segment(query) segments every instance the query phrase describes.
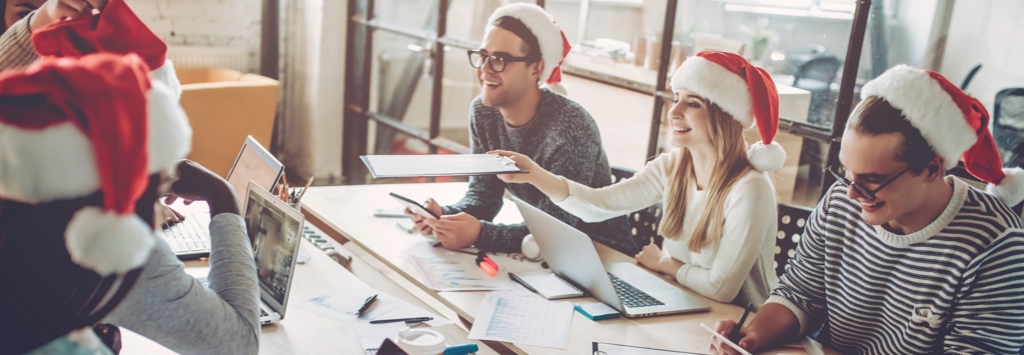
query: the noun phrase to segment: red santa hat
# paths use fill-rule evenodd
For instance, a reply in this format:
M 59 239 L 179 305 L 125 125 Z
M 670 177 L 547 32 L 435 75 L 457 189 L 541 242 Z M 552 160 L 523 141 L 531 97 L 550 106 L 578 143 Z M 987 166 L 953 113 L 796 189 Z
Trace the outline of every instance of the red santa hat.
M 491 26 L 500 18 L 508 16 L 516 19 L 523 23 L 537 39 L 540 53 L 544 64 L 544 68 L 540 76 L 540 81 L 544 83 L 552 90 L 565 95 L 567 91 L 561 81 L 561 65 L 565 57 L 570 52 L 571 46 L 564 33 L 556 24 L 551 16 L 542 8 L 534 4 L 526 3 L 515 3 L 499 7 L 490 17 L 487 22 Z
M 190 147 L 191 133 L 186 117 L 167 86 L 151 84 L 148 75 L 149 69 L 140 56 L 100 53 L 77 58 L 42 58 L 22 72 L 5 72 L 0 77 L 0 197 L 33 204 L 83 197 L 98 191 L 103 192 L 103 207 L 85 207 L 76 212 L 65 231 L 65 243 L 73 262 L 103 275 L 123 272 L 142 266 L 154 242 L 153 229 L 134 214 L 136 202 L 146 188 L 150 174 L 169 168 L 186 155 Z
M 748 129 L 756 123 L 760 134 L 761 140 L 751 145 L 748 151 L 748 158 L 752 166 L 758 171 L 771 171 L 780 168 L 787 157 L 781 146 L 773 140 L 777 132 L 778 123 L 779 99 L 775 85 L 771 77 L 764 69 L 754 66 L 738 55 L 726 52 L 710 51 L 702 51 L 684 61 L 672 78 L 671 85 L 673 92 L 685 88 L 702 96 L 719 107 Z
M 936 153 L 944 159 L 946 170 L 953 168 L 962 157 L 967 171 L 976 177 L 990 183 L 987 188 L 988 192 L 999 197 L 1008 205 L 1013 206 L 1024 200 L 1024 170 L 1019 168 L 1003 169 L 1001 159 L 988 126 L 990 117 L 984 106 L 976 99 L 966 94 L 938 73 L 903 65 L 898 65 L 888 70 L 877 78 L 865 84 L 861 92 L 862 98 L 874 96 L 884 99 L 892 106 L 900 110 L 905 118 L 917 129 Z M 851 117 L 849 124 L 856 124 L 857 117 Z
M 58 22 L 33 33 L 32 38 L 34 47 L 40 56 L 48 57 L 79 57 L 94 53 L 137 54 L 144 60 L 146 65 L 153 70 L 150 74 L 153 80 L 164 82 L 179 98 L 181 92 L 180 85 L 172 65 L 166 57 L 168 46 L 145 25 L 123 0 L 110 0 L 99 13 L 81 15 L 71 20 Z

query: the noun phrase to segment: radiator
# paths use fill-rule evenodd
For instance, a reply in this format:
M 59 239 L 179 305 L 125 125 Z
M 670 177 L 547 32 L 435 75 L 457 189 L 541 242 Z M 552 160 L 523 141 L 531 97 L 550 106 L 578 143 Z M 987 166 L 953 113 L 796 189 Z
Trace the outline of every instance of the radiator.
M 234 69 L 243 72 L 249 72 L 253 68 L 250 64 L 249 54 L 245 48 L 204 47 L 202 46 L 169 46 L 168 57 L 174 63 L 175 67 L 181 68 L 192 67 L 212 67 Z

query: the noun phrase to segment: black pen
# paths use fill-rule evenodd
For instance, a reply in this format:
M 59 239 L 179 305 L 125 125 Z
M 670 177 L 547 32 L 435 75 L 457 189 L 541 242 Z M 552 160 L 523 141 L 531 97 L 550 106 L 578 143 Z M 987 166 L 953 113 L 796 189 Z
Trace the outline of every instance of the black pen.
M 748 304 L 745 308 L 744 314 L 741 317 L 737 325 L 733 329 L 729 335 L 728 339 L 732 341 L 736 344 L 742 338 L 741 329 L 752 308 L 752 303 L 748 303 Z
M 357 316 L 361 316 L 373 303 L 377 298 L 378 296 L 379 295 L 375 294 L 366 299 L 361 306 L 357 311 L 356 314 Z
M 369 322 L 371 324 L 378 324 L 398 322 L 424 322 L 429 321 L 433 319 L 432 317 L 415 317 L 413 318 L 406 318 L 374 320 Z
M 537 290 L 532 287 L 523 280 L 516 275 L 510 272 L 509 271 L 509 275 L 512 280 L 513 281 L 523 286 L 532 292 L 537 293 Z

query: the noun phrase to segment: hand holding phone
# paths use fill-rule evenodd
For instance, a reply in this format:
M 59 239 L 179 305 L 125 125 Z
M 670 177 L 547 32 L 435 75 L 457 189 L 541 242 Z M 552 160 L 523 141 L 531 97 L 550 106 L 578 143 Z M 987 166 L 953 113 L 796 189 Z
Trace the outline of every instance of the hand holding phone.
M 397 200 L 411 211 L 416 214 L 421 216 L 425 218 L 435 219 L 440 219 L 440 217 L 432 212 L 424 206 L 417 202 L 406 197 L 397 194 L 392 192 L 388 194 Z

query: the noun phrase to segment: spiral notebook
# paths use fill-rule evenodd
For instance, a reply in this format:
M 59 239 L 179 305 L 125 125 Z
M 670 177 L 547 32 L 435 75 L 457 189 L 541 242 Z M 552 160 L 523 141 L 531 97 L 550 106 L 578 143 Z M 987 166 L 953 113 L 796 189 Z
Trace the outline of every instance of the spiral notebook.
M 584 292 L 556 274 L 546 271 L 538 271 L 518 275 L 510 272 L 509 275 L 511 279 L 545 298 L 550 300 L 583 296 Z

